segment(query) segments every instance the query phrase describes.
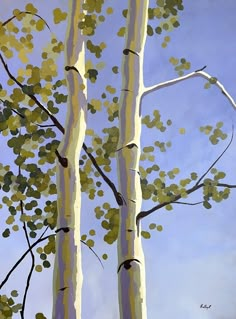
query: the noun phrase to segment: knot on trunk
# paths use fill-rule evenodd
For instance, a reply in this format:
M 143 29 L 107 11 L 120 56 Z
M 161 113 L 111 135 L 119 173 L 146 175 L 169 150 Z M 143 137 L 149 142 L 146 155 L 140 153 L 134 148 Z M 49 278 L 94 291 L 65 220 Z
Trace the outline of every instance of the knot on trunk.
M 128 270 L 132 267 L 132 264 L 130 264 L 134 261 L 138 263 L 141 263 L 138 259 L 134 258 L 130 259 L 128 259 L 122 262 L 118 268 L 117 273 L 119 273 L 119 270 L 120 272 L 122 266 L 124 266 L 125 269 Z
M 58 150 L 55 150 L 55 153 L 59 161 L 59 163 L 63 166 L 61 167 L 67 168 L 68 166 L 68 159 L 66 157 L 62 157 L 59 153 Z
M 123 54 L 126 55 L 128 55 L 130 53 L 134 54 L 138 56 L 139 56 L 136 52 L 130 49 L 127 48 L 123 50 Z

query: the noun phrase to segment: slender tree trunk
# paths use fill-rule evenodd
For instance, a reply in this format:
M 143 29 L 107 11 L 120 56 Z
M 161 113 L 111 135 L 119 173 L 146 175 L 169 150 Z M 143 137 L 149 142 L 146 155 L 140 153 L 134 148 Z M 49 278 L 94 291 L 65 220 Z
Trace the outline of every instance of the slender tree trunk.
M 124 51 L 122 67 L 122 91 L 120 101 L 120 111 L 119 115 L 120 125 L 120 134 L 117 154 L 118 164 L 119 189 L 123 202 L 120 208 L 120 226 L 118 238 L 118 277 L 120 318 L 125 319 L 146 319 L 145 263 L 142 247 L 141 238 L 136 222 L 136 216 L 141 211 L 142 197 L 139 170 L 140 146 L 141 122 L 141 112 L 140 108 L 141 98 L 141 94 L 143 87 L 143 63 L 144 47 L 146 36 L 148 5 L 148 0 L 129 0 L 127 21 L 126 40 Z
M 68 23 L 65 44 L 65 66 L 68 92 L 67 115 L 65 127 L 65 133 L 58 149 L 57 180 L 58 202 L 57 234 L 56 239 L 56 252 L 54 269 L 53 312 L 53 319 L 81 319 L 81 302 L 82 276 L 81 257 L 80 234 L 80 219 L 81 199 L 79 165 L 79 157 L 85 135 L 86 123 L 86 112 L 87 104 L 84 74 L 85 57 L 84 48 L 84 40 L 78 25 L 80 14 L 82 11 L 82 0 L 69 0 Z

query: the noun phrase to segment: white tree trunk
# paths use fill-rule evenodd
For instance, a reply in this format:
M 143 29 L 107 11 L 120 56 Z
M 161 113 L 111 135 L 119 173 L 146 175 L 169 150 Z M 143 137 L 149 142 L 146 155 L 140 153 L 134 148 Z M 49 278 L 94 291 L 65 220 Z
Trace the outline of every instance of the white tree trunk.
M 81 319 L 81 302 L 82 276 L 81 257 L 80 234 L 80 219 L 81 199 L 79 165 L 79 158 L 85 135 L 86 123 L 86 115 L 87 101 L 84 74 L 85 59 L 84 46 L 84 40 L 78 25 L 80 14 L 82 11 L 82 0 L 69 0 L 68 23 L 65 44 L 65 63 L 68 94 L 67 115 L 65 127 L 65 133 L 58 149 L 57 180 L 58 202 L 58 210 L 56 244 L 56 252 L 54 270 L 53 305 L 53 319 Z
M 141 122 L 141 113 L 140 106 L 143 89 L 143 62 L 144 48 L 146 37 L 147 24 L 148 4 L 148 0 L 129 0 L 128 9 L 126 39 L 122 67 L 122 91 L 120 101 L 120 111 L 119 115 L 120 125 L 120 134 L 117 153 L 118 167 L 119 189 L 123 203 L 120 208 L 120 227 L 118 237 L 118 277 L 120 318 L 125 319 L 146 319 L 145 262 L 142 247 L 140 232 L 136 224 L 136 216 L 141 211 L 142 197 L 139 170 L 140 146 Z

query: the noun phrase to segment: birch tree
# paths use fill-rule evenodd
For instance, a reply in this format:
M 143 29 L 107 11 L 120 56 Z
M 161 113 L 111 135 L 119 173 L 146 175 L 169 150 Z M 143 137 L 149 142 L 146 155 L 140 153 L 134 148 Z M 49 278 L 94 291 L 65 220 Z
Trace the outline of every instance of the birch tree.
M 232 143 L 233 133 L 227 145 L 214 162 L 209 164 L 204 173 L 193 172 L 184 178 L 178 179 L 179 169 L 175 167 L 168 171 L 159 167 L 154 161 L 156 153 L 166 151 L 170 144 L 161 141 L 161 137 L 151 145 L 149 141 L 141 149 L 141 135 L 143 128 L 150 128 L 160 135 L 171 126 L 171 120 L 162 120 L 159 110 L 154 110 L 153 115 L 143 115 L 144 97 L 158 90 L 172 86 L 195 77 L 201 77 L 206 88 L 215 85 L 235 109 L 234 99 L 217 78 L 207 73 L 205 65 L 189 73 L 192 64 L 183 58 L 170 57 L 170 62 L 178 73 L 176 78 L 147 87 L 144 83 L 144 57 L 146 38 L 154 35 L 161 38 L 164 49 L 171 39 L 166 33 L 180 26 L 178 14 L 183 8 L 182 0 L 170 1 L 159 0 L 154 3 L 147 0 L 127 1 L 121 13 L 127 24 L 114 32 L 121 39 L 125 38 L 119 53 L 105 63 L 101 60 L 107 45 L 99 30 L 105 30 L 105 22 L 115 10 L 102 1 L 69 0 L 68 14 L 57 7 L 53 11 L 54 24 L 67 23 L 65 42 L 53 35 L 51 26 L 32 4 L 27 4 L 24 10 L 14 10 L 12 17 L 2 23 L 0 31 L 2 44 L 0 59 L 5 76 L 0 93 L 2 105 L 0 127 L 2 135 L 7 141 L 7 146 L 13 150 L 14 162 L 9 165 L 2 163 L 0 181 L 3 194 L 2 201 L 9 211 L 6 221 L 7 226 L 2 235 L 6 238 L 22 228 L 28 248 L 6 275 L 0 285 L 1 290 L 18 266 L 29 255 L 32 261 L 20 302 L 17 287 L 7 295 L 1 295 L 1 313 L 4 318 L 11 317 L 18 312 L 24 317 L 28 291 L 33 271 L 41 272 L 45 268 L 50 268 L 50 255 L 54 254 L 53 318 L 81 318 L 81 290 L 82 284 L 81 241 L 101 260 L 94 250 L 96 232 L 93 224 L 88 231 L 80 232 L 80 219 L 85 210 L 81 209 L 81 192 L 94 203 L 95 216 L 104 233 L 104 242 L 110 245 L 117 242 L 118 262 L 117 266 L 120 318 L 147 319 L 145 271 L 145 261 L 141 238 L 149 239 L 153 230 L 162 231 L 162 226 L 151 222 L 148 230 L 141 227 L 142 220 L 161 209 L 172 210 L 174 204 L 203 204 L 206 209 L 211 208 L 211 201 L 219 202 L 228 198 L 230 191 L 235 185 L 223 181 L 225 173 L 216 169 L 216 165 Z M 227 138 L 220 121 L 215 127 L 207 125 L 200 128 L 207 135 L 213 145 Z M 51 41 L 42 51 L 40 59 L 30 58 L 30 53 L 36 51 L 38 38 L 47 32 L 51 37 Z M 198 203 L 186 202 L 186 198 L 198 190 L 204 191 Z M 15 71 L 8 62 L 16 56 L 24 66 Z M 153 206 L 147 210 L 142 209 L 143 200 L 149 201 Z M 87 116 L 91 119 L 94 126 L 87 126 Z M 42 313 L 36 313 L 36 319 L 45 318 Z M 105 261 L 108 256 L 104 251 L 102 257 Z M 108 187 L 113 198 L 105 192 Z M 92 93 L 87 96 L 87 87 Z

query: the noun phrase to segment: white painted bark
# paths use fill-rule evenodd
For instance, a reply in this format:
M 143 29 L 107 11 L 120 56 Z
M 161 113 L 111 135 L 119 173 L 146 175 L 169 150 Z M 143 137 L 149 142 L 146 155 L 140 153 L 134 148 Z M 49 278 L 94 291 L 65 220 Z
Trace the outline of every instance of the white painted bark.
M 85 72 L 84 67 L 85 63 L 84 40 L 78 25 L 80 13 L 82 12 L 82 6 L 83 0 L 69 0 L 68 23 L 65 42 L 65 66 L 73 67 L 66 72 L 68 94 L 67 113 L 65 128 L 65 133 L 58 149 L 59 156 L 67 159 L 68 167 L 63 167 L 58 160 L 57 169 L 58 212 L 57 227 L 58 231 L 56 237 L 56 252 L 54 270 L 53 305 L 53 319 L 81 319 L 81 300 L 82 278 L 80 232 L 80 219 L 81 199 L 79 165 L 79 157 L 85 135 L 86 124 L 87 90 L 85 87 L 86 83 L 84 76 Z M 64 231 L 59 229 L 69 230 Z
M 211 75 L 201 70 L 197 70 L 197 71 L 192 72 L 183 76 L 159 83 L 149 87 L 145 87 L 143 90 L 142 97 L 158 90 L 174 85 L 178 83 L 192 78 L 199 77 L 205 78 L 205 79 L 209 80 L 213 77 Z M 232 96 L 229 93 L 218 79 L 215 84 L 229 101 L 235 110 L 236 108 L 236 103 Z
M 120 101 L 119 124 L 120 134 L 117 155 L 119 187 L 119 191 L 123 199 L 123 203 L 120 207 L 120 225 L 118 237 L 118 278 L 119 296 L 120 318 L 125 319 L 146 319 L 146 301 L 145 278 L 145 264 L 140 233 L 136 224 L 136 217 L 141 210 L 142 198 L 139 170 L 140 146 L 141 122 L 140 106 L 143 89 L 143 59 L 146 36 L 148 5 L 148 0 L 129 0 L 128 8 L 127 29 L 122 66 L 122 89 Z

